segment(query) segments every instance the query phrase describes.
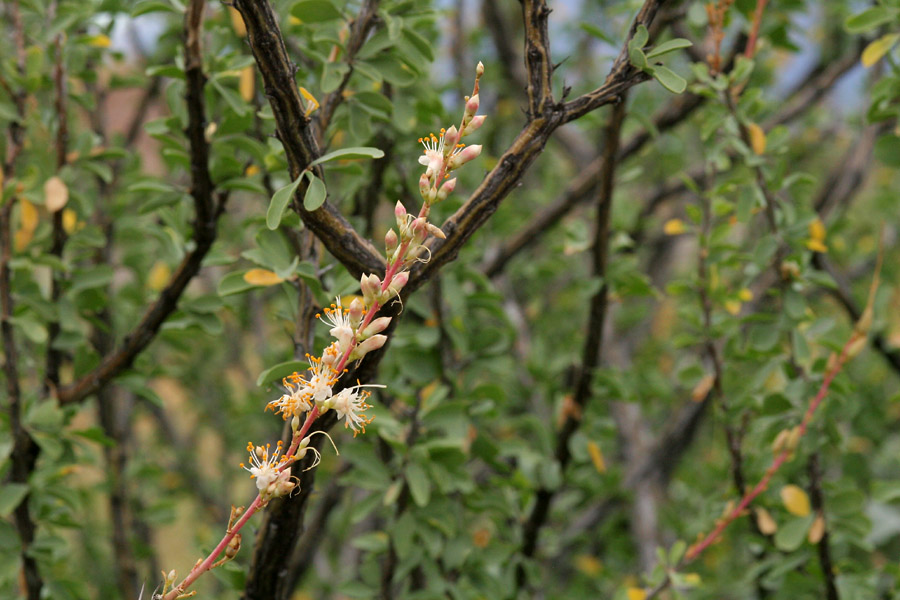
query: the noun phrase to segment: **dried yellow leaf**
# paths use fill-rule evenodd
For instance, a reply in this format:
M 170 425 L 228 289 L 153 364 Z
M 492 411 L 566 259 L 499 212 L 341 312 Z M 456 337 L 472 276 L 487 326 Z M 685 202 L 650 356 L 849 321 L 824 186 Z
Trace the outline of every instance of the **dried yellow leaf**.
M 283 279 L 273 272 L 265 269 L 257 268 L 250 270 L 244 274 L 243 279 L 248 283 L 252 285 L 265 286 L 269 286 L 276 285 L 284 281 Z
M 730 314 L 736 316 L 740 313 L 742 307 L 742 303 L 737 300 L 727 300 L 724 304 L 726 311 Z
M 794 484 L 790 484 L 783 487 L 779 493 L 786 509 L 792 514 L 796 516 L 804 517 L 810 514 L 811 510 L 810 501 L 808 496 L 804 490 Z
M 810 250 L 814 252 L 821 253 L 826 253 L 828 249 L 826 245 L 821 242 L 822 241 L 810 239 L 805 242 L 806 247 Z
M 20 203 L 20 208 L 21 230 L 31 233 L 36 229 L 39 221 L 39 216 L 37 208 L 30 202 L 28 200 L 22 199 Z
M 602 570 L 602 562 L 593 556 L 586 554 L 580 554 L 575 557 L 574 561 L 576 569 L 589 577 L 596 577 Z
M 150 272 L 149 272 L 146 284 L 149 289 L 155 291 L 160 291 L 165 287 L 169 280 L 171 273 L 170 267 L 164 261 L 157 261 L 151 268 Z
M 17 252 L 22 252 L 29 244 L 33 236 L 33 230 L 18 229 L 14 235 L 14 247 Z
M 110 39 L 107 35 L 101 34 L 90 36 L 87 40 L 88 45 L 99 48 L 106 48 L 110 47 L 111 43 Z
M 757 123 L 749 123 L 746 127 L 752 149 L 755 154 L 761 155 L 765 152 L 767 141 L 765 132 Z
M 825 521 L 823 515 L 819 513 L 808 531 L 807 539 L 810 544 L 818 544 L 824 536 L 825 532 Z
M 763 508 L 755 508 L 757 525 L 761 533 L 765 535 L 774 535 L 777 531 L 777 524 L 768 511 Z
M 808 227 L 808 231 L 810 239 L 824 242 L 826 235 L 826 230 L 823 222 L 818 217 L 810 223 Z
M 69 198 L 69 193 L 66 184 L 57 176 L 53 176 L 45 182 L 44 186 L 45 206 L 50 213 L 56 212 L 64 208 Z
M 627 590 L 627 596 L 628 600 L 645 600 L 647 594 L 645 590 L 641 588 L 633 587 L 629 587 Z
M 869 43 L 864 50 L 861 56 L 861 63 L 866 68 L 871 67 L 890 51 L 893 46 L 900 40 L 900 35 L 895 33 L 885 35 Z
M 666 235 L 678 235 L 684 233 L 686 229 L 684 223 L 679 219 L 675 218 L 667 221 L 664 225 L 663 230 Z
M 248 65 L 241 70 L 239 81 L 239 92 L 242 99 L 247 102 L 252 101 L 255 93 L 255 73 L 252 65 Z
M 596 470 L 602 474 L 607 470 L 602 452 L 598 444 L 593 441 L 588 441 L 587 447 L 590 457 Z
M 742 288 L 738 293 L 738 298 L 743 302 L 750 302 L 753 298 L 753 294 L 751 290 L 747 288 Z
M 247 33 L 245 24 L 241 15 L 234 7 L 228 7 L 228 10 L 233 28 L 236 34 L 240 37 L 245 37 Z
M 256 165 L 252 164 L 247 166 L 245 170 L 245 176 L 251 177 L 259 173 L 261 169 Z
M 71 235 L 76 229 L 77 223 L 78 225 L 77 215 L 74 210 L 70 209 L 64 209 L 62 216 L 62 225 L 64 230 L 66 234 Z
M 301 86 L 299 89 L 299 91 L 304 100 L 306 104 L 305 115 L 308 116 L 318 109 L 320 105 L 317 100 L 312 93 L 305 88 Z

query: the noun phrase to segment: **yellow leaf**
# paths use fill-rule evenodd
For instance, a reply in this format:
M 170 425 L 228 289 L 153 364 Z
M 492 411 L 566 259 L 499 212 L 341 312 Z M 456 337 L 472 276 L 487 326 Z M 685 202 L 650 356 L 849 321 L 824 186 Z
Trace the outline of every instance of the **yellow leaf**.
M 33 235 L 33 230 L 20 229 L 14 233 L 14 247 L 17 252 L 22 252 L 27 247 L 31 240 Z
M 742 303 L 736 300 L 727 300 L 724 304 L 726 311 L 730 314 L 735 316 L 739 314 L 741 310 Z
M 792 514 L 796 516 L 804 517 L 810 514 L 811 510 L 810 502 L 808 496 L 804 490 L 793 484 L 785 485 L 781 490 L 780 495 L 786 509 Z
M 38 209 L 30 202 L 28 200 L 22 199 L 20 203 L 20 207 L 21 229 L 24 231 L 32 232 L 36 229 L 39 219 Z
M 762 128 L 755 123 L 749 123 L 746 127 L 748 135 L 750 139 L 751 147 L 754 153 L 761 156 L 765 151 L 766 147 L 766 135 Z
M 704 400 L 715 383 L 715 376 L 711 374 L 706 374 L 701 378 L 692 391 L 691 397 L 694 402 L 700 402 Z
M 63 228 L 66 233 L 70 235 L 76 230 L 77 222 L 77 214 L 71 209 L 64 209 L 62 217 L 62 222 Z
M 101 34 L 90 36 L 87 40 L 88 45 L 99 48 L 109 48 L 111 44 L 111 40 L 107 35 Z
M 302 24 L 302 20 L 295 16 L 291 15 L 288 20 L 289 24 L 295 26 L 297 26 Z
M 810 239 L 805 242 L 806 247 L 810 250 L 814 252 L 821 253 L 826 253 L 828 249 L 827 246 L 818 240 Z
M 284 281 L 283 279 L 273 272 L 265 269 L 256 268 L 250 270 L 244 274 L 243 279 L 249 284 L 261 286 L 269 286 L 276 285 Z
M 587 446 L 590 457 L 597 472 L 603 474 L 607 470 L 602 452 L 599 446 L 594 441 L 589 441 Z
M 700 584 L 702 580 L 698 573 L 684 573 L 683 576 L 683 581 L 688 585 L 692 586 L 696 586 Z
M 53 176 L 45 182 L 44 186 L 45 206 L 49 212 L 53 213 L 62 209 L 68 201 L 69 197 L 68 189 L 65 183 L 57 176 Z
M 318 109 L 320 105 L 312 93 L 305 88 L 301 86 L 299 89 L 300 94 L 304 99 L 306 103 L 306 107 L 305 112 L 306 116 L 308 116 Z
M 663 230 L 666 235 L 676 235 L 684 233 L 686 229 L 684 223 L 679 219 L 669 219 L 664 225 Z
M 894 45 L 900 40 L 900 34 L 893 33 L 885 35 L 869 43 L 864 50 L 861 56 L 861 62 L 864 67 L 868 68 L 872 66 L 876 63 L 891 50 Z
M 627 596 L 628 600 L 645 600 L 647 594 L 645 590 L 641 588 L 633 587 L 629 587 L 627 590 Z
M 752 291 L 747 288 L 742 288 L 738 293 L 738 298 L 743 302 L 748 302 L 753 299 L 753 295 Z
M 807 538 L 809 543 L 814 545 L 819 543 L 825 535 L 825 521 L 823 515 L 819 514 L 814 521 L 808 532 Z
M 602 563 L 594 556 L 586 554 L 577 555 L 574 560 L 576 569 L 589 577 L 596 577 L 602 570 Z
M 152 267 L 148 275 L 146 284 L 149 289 L 155 291 L 160 291 L 165 287 L 169 280 L 171 273 L 169 266 L 165 263 L 161 261 L 157 261 Z
M 252 164 L 247 166 L 245 170 L 245 176 L 251 177 L 259 173 L 261 169 L 256 165 Z
M 248 102 L 252 101 L 255 93 L 255 73 L 252 65 L 248 65 L 241 70 L 239 82 L 239 90 L 241 98 L 245 101 Z
M 763 508 L 755 508 L 757 525 L 761 533 L 765 535 L 774 535 L 777 531 L 777 524 L 768 511 Z
M 809 223 L 808 230 L 810 239 L 819 241 L 824 242 L 826 235 L 826 230 L 824 225 L 821 219 L 817 218 Z
M 236 9 L 232 7 L 228 7 L 228 11 L 231 19 L 232 26 L 236 34 L 240 37 L 245 37 L 247 33 L 246 30 L 245 24 L 241 15 Z

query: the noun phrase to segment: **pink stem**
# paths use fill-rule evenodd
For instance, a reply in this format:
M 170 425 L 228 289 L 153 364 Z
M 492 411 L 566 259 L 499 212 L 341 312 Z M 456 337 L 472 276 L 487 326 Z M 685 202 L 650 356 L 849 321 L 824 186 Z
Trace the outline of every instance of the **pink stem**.
M 776 456 L 772 463 L 756 486 L 742 498 L 741 502 L 726 516 L 720 520 L 715 528 L 704 538 L 690 547 L 685 555 L 685 563 L 691 562 L 696 558 L 707 548 L 715 542 L 728 525 L 739 517 L 751 502 L 766 489 L 772 477 L 789 458 L 792 453 L 790 449 L 786 449 Z M 849 348 L 859 339 L 858 335 L 855 331 L 843 348 L 834 366 L 827 372 L 821 385 L 815 397 L 810 403 L 798 429 L 798 440 L 805 434 L 816 410 L 824 399 L 835 376 L 840 372 L 848 357 Z

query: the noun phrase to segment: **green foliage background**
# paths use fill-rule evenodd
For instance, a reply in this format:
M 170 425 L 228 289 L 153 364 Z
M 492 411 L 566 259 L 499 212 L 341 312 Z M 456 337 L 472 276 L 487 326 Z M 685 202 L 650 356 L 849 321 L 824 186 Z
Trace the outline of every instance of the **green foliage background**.
M 648 43 L 686 37 L 695 44 L 654 59 L 689 84 L 681 96 L 650 80 L 626 95 L 621 147 L 646 134 L 646 144 L 616 165 L 607 273 L 601 282 L 590 267 L 597 188 L 570 189 L 601 154 L 611 106 L 590 113 L 556 134 L 521 183 L 441 274 L 407 300 L 378 373 L 373 425 L 359 438 L 334 429 L 340 457 L 325 449 L 313 496 L 297 551 L 295 598 L 624 598 L 665 578 L 668 549 L 710 530 L 729 502 L 739 499 L 725 429 L 738 435 L 742 477 L 752 487 L 768 468 L 776 434 L 797 425 L 823 378 L 829 355 L 843 346 L 866 299 L 883 228 L 884 263 L 869 344 L 839 375 L 795 455 L 752 506 L 765 508 L 778 526 L 773 536 L 759 533 L 754 516 L 738 519 L 698 561 L 678 570 L 663 598 L 824 598 L 829 579 L 840 599 L 899 598 L 900 554 L 900 311 L 897 190 L 900 143 L 896 134 L 900 72 L 890 53 L 866 70 L 858 62 L 867 42 L 900 31 L 900 2 L 886 0 L 863 13 L 858 2 L 771 2 L 763 16 L 757 55 L 720 78 L 710 75 L 707 13 L 702 2 L 676 2 L 662 12 L 668 22 Z M 112 421 L 98 419 L 99 397 L 60 407 L 46 373 L 48 344 L 62 355 L 62 385 L 92 372 L 111 343 L 122 343 L 194 243 L 180 1 L 19 2 L 25 37 L 24 72 L 17 69 L 12 2 L 3 4 L 2 79 L 27 95 L 23 121 L 8 89 L 0 94 L 0 126 L 24 126 L 24 148 L 3 182 L 3 203 L 11 203 L 13 328 L 19 356 L 23 423 L 41 451 L 27 484 L 4 483 L 0 499 L 0 597 L 22 596 L 22 545 L 12 514 L 25 495 L 37 536 L 26 552 L 37 562 L 48 598 L 133 598 L 153 591 L 160 569 L 185 572 L 224 532 L 228 505 L 249 503 L 254 488 L 239 464 L 246 444 L 278 440 L 282 424 L 262 408 L 281 392 L 272 367 L 320 350 L 328 341 L 321 325 L 306 348 L 299 302 L 307 289 L 318 306 L 358 291 L 358 281 L 319 247 L 309 260 L 299 216 L 288 210 L 274 231 L 265 222 L 271 196 L 291 180 L 259 74 L 249 101 L 240 93 L 240 73 L 255 61 L 224 5 L 210 4 L 202 29 L 211 180 L 228 198 L 213 250 L 148 349 L 104 389 Z M 517 135 L 524 121 L 521 11 L 516 2 L 384 0 L 326 132 L 322 150 L 368 145 L 385 151 L 384 159 L 326 163 L 326 193 L 359 232 L 380 247 L 396 201 L 418 208 L 419 137 L 455 122 L 478 60 L 483 60 L 481 157 L 461 172 L 456 194 L 434 210 L 437 225 L 461 206 Z M 602 84 L 641 2 L 556 2 L 549 20 L 555 94 L 575 97 Z M 298 83 L 320 100 L 338 88 L 349 66 L 332 58 L 360 1 L 275 2 Z M 588 305 L 604 285 L 610 297 L 600 366 L 583 411 L 570 405 L 587 337 Z M 246 530 L 238 558 L 200 581 L 200 597 L 239 598 L 253 555 L 254 533 Z M 576 196 L 569 209 L 499 268 L 490 267 L 506 242 L 565 193 Z M 68 186 L 68 240 L 57 256 L 43 184 L 56 174 Z M 728 11 L 722 54 L 743 53 L 756 2 L 742 0 Z M 68 85 L 68 162 L 59 169 L 54 68 L 60 55 Z M 553 497 L 534 556 L 523 555 L 523 534 L 540 489 Z M 778 492 L 791 483 L 823 498 L 807 517 L 790 513 Z M 1 470 L 10 477 L 14 406 L 6 396 L 0 427 Z M 567 446 L 573 459 L 562 469 L 554 456 L 560 425 L 575 410 L 581 419 Z M 706 342 L 715 345 L 722 359 L 721 397 L 698 390 L 712 372 Z M 769 231 L 757 168 L 777 201 L 778 234 Z M 250 285 L 243 275 L 259 267 L 289 280 L 272 286 Z M 765 152 L 748 148 L 739 124 L 765 128 Z M 815 219 L 825 222 L 827 253 L 814 253 L 807 245 Z M 806 536 L 817 511 L 824 515 L 828 536 L 815 545 Z M 655 118 L 690 101 L 698 105 L 671 127 Z M 792 265 L 787 281 L 765 280 L 776 259 Z M 136 30 L 148 33 L 142 55 L 122 51 Z M 27 235 L 24 201 L 38 207 L 37 227 Z M 130 140 L 123 125 L 136 114 L 141 133 Z M 722 87 L 743 89 L 732 111 Z M 834 567 L 823 572 L 822 545 Z M 702 246 L 708 270 L 697 269 Z M 707 323 L 700 289 L 709 297 Z

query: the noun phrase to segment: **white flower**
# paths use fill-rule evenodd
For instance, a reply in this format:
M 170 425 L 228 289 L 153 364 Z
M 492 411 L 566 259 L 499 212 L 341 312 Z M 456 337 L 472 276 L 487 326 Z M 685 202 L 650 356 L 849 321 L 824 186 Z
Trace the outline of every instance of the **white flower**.
M 339 296 L 332 305 L 323 309 L 324 315 L 319 314 L 315 315 L 331 327 L 329 333 L 338 340 L 339 347 L 342 352 L 348 349 L 354 338 L 356 332 L 350 317 L 350 310 L 342 307 L 341 300 Z
M 248 442 L 247 450 L 250 455 L 251 466 L 247 467 L 243 462 L 239 466 L 251 473 L 251 478 L 254 479 L 257 487 L 260 492 L 265 492 L 270 485 L 279 479 L 280 473 L 278 466 L 283 462 L 284 458 L 281 454 L 283 442 L 279 441 L 273 454 L 269 455 L 270 444 L 267 444 L 265 448 L 258 446 L 254 448 L 252 442 Z
M 282 415 L 285 420 L 311 410 L 314 404 L 320 404 L 332 397 L 332 388 L 338 379 L 338 373 L 331 365 L 333 361 L 327 364 L 320 358 L 313 357 L 307 354 L 310 365 L 308 370 L 313 374 L 307 378 L 296 372 L 283 379 L 283 383 L 288 392 L 279 398 L 268 403 L 267 407 Z
M 334 396 L 326 403 L 327 407 L 335 410 L 339 419 L 345 419 L 345 427 L 354 430 L 354 437 L 360 432 L 365 433 L 365 426 L 372 422 L 375 417 L 367 417 L 363 412 L 372 407 L 365 401 L 372 393 L 361 389 L 365 387 L 385 387 L 376 385 L 366 386 L 358 385 L 344 389 Z

